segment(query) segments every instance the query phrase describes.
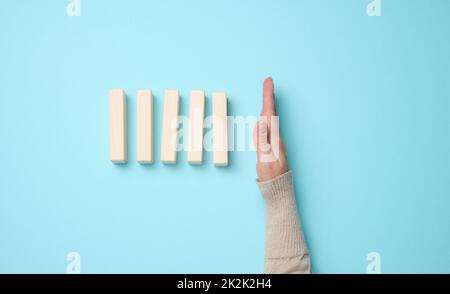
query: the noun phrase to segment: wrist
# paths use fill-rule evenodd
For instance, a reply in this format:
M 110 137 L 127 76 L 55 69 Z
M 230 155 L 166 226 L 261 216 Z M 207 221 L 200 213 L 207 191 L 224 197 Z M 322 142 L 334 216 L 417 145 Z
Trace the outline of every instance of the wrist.
M 292 197 L 293 193 L 292 171 L 288 170 L 282 174 L 275 177 L 271 179 L 264 181 L 260 179 L 257 180 L 260 190 L 267 202 L 268 201 L 275 201 Z

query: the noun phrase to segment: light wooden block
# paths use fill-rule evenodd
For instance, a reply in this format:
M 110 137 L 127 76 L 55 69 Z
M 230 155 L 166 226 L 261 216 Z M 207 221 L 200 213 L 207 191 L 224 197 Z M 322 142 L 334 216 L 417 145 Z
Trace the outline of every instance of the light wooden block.
M 203 139 L 204 117 L 205 98 L 205 94 L 203 90 L 197 90 L 195 91 L 191 91 L 190 98 L 189 124 L 188 151 L 188 162 L 191 164 L 203 164 Z
M 153 143 L 153 98 L 151 90 L 139 90 L 137 94 L 137 161 L 142 164 L 149 164 L 153 163 L 153 156 L 154 152 Z
M 177 154 L 176 147 L 178 135 L 178 123 L 179 101 L 179 92 L 176 90 L 166 90 L 165 93 L 164 103 L 163 122 L 162 138 L 161 153 L 161 161 L 166 164 L 175 164 L 177 159 Z
M 127 153 L 126 110 L 126 98 L 124 90 L 120 89 L 116 89 L 109 92 L 110 108 L 110 160 L 114 163 L 118 164 L 127 162 Z
M 212 97 L 213 133 L 213 161 L 216 166 L 228 166 L 228 132 L 227 109 L 227 97 L 226 93 L 220 92 L 218 93 L 213 93 Z

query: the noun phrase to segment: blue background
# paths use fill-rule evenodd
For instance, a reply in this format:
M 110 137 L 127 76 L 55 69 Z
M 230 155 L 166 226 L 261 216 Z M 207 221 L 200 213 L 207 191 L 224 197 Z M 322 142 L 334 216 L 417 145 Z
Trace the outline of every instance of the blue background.
M 233 152 L 229 168 L 215 168 L 208 152 L 203 166 L 188 166 L 185 153 L 180 153 L 177 166 L 163 166 L 159 160 L 152 166 L 139 166 L 135 156 L 135 123 L 136 89 L 149 88 L 155 93 L 156 159 L 159 153 L 163 93 L 166 88 L 180 89 L 182 95 L 181 114 L 188 114 L 188 91 L 200 88 L 207 92 L 209 112 L 212 91 L 228 91 L 231 115 L 258 115 L 261 105 L 261 85 L 265 76 L 272 75 L 276 83 L 281 124 L 294 174 L 298 202 L 315 273 L 365 273 L 368 253 L 374 251 L 381 253 L 382 271 L 386 273 L 450 273 L 450 180 L 450 81 L 450 0 L 382 0 L 382 17 L 368 17 L 365 10 L 369 0 L 251 1 L 147 1 L 81 0 L 81 17 L 68 17 L 65 11 L 69 1 L 1 0 L 0 10 L 0 273 L 65 273 L 67 255 L 71 251 L 80 252 L 82 273 L 260 273 L 263 269 L 265 211 L 263 202 L 255 183 L 255 155 L 251 152 Z M 124 88 L 128 94 L 129 136 L 129 164 L 115 167 L 109 160 L 108 121 L 108 91 L 112 88 Z

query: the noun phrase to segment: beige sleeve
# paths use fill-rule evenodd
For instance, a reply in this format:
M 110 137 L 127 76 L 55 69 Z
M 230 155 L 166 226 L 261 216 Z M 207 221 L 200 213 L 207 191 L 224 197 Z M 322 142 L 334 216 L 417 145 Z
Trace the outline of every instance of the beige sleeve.
M 297 210 L 292 178 L 292 172 L 290 171 L 270 181 L 258 183 L 261 192 L 265 200 L 267 213 L 266 228 L 265 270 L 266 274 L 306 274 L 311 273 L 310 259 Z

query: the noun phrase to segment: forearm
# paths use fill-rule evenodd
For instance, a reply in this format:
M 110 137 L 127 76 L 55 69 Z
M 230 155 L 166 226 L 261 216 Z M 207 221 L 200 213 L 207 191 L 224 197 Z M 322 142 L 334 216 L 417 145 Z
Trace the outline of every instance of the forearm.
M 266 227 L 265 273 L 302 273 L 306 274 L 311 272 L 310 265 L 310 260 L 299 218 L 297 210 L 292 180 L 292 174 L 290 171 L 272 180 L 258 183 L 266 203 L 267 216 Z

